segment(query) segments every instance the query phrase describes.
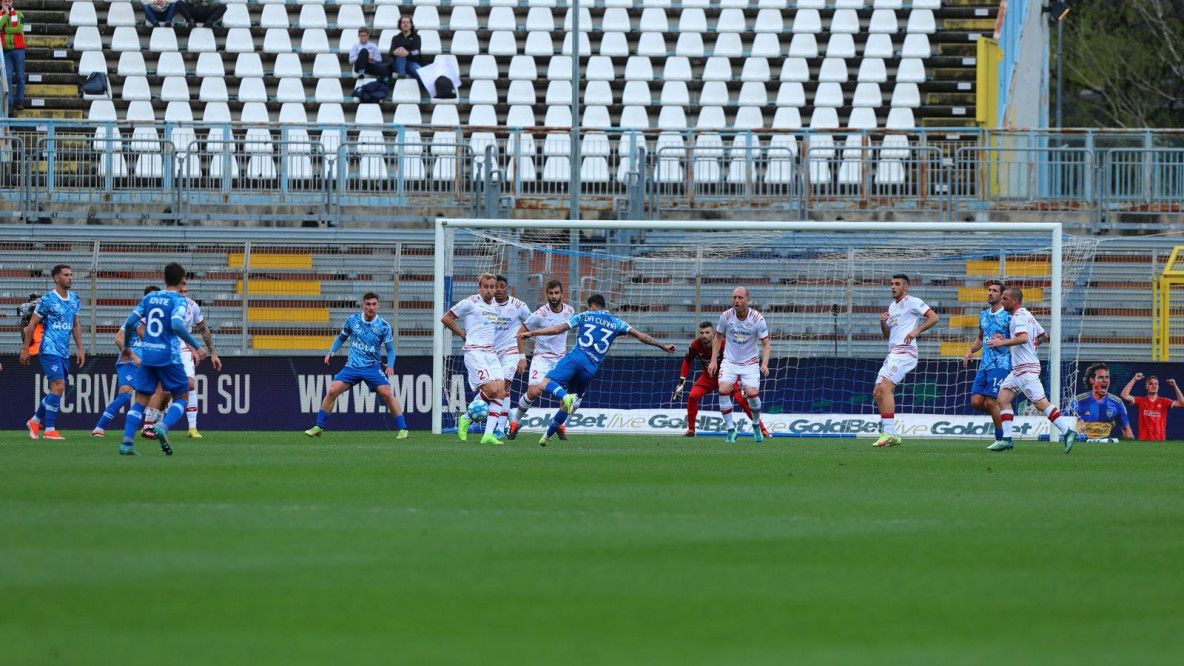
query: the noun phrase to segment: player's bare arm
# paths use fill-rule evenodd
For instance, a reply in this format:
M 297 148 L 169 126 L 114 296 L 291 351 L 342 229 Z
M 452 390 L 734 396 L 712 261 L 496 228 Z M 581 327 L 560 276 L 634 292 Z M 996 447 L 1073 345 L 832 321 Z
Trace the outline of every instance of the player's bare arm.
M 1136 382 L 1142 379 L 1144 375 L 1141 373 L 1136 373 L 1128 382 L 1120 393 L 1120 398 L 1127 403 L 1134 404 L 1136 399 L 1130 394 Z
M 712 359 L 708 367 L 708 375 L 713 377 L 717 376 L 719 367 L 718 360 L 720 356 L 724 335 L 717 331 L 713 335 L 711 358 Z
M 466 338 L 466 333 L 456 322 L 457 318 L 455 314 L 449 309 L 440 320 L 443 325 L 461 338 L 462 340 Z
M 905 336 L 904 343 L 909 344 L 921 334 L 931 328 L 939 322 L 939 316 L 930 308 L 926 313 L 925 320 L 922 324 Z
M 195 324 L 195 328 L 200 335 L 207 350 L 212 364 L 216 371 L 221 371 L 222 367 L 220 359 L 215 351 L 212 334 L 207 324 L 203 320 Z
M 516 374 L 520 375 L 526 373 L 529 366 L 528 360 L 526 357 L 526 343 L 525 338 L 516 338 L 517 347 L 519 358 L 516 369 Z M 521 325 L 519 331 L 520 332 L 526 329 L 525 325 Z
M 891 329 L 887 323 L 890 314 L 886 311 L 881 314 L 880 322 L 883 339 L 889 339 L 891 333 Z
M 22 342 L 22 346 L 19 355 L 19 362 L 23 365 L 28 366 L 31 357 L 28 349 L 32 341 L 33 333 L 38 325 L 42 322 L 42 318 L 38 313 L 34 312 L 30 320 L 23 333 Z
M 73 336 L 77 350 L 76 354 L 77 362 L 80 368 L 85 364 L 85 352 L 83 344 L 80 322 L 79 318 L 76 316 L 73 323 Z
M 761 340 L 762 349 L 761 356 L 760 372 L 763 376 L 767 376 L 769 371 L 769 361 L 771 349 L 771 340 L 768 336 Z
M 995 334 L 991 340 L 987 341 L 986 345 L 993 348 L 1013 346 L 1023 344 L 1028 341 L 1028 334 L 1022 331 L 1013 338 L 1005 338 L 1000 334 Z
M 972 360 L 974 353 L 979 351 L 983 345 L 983 331 L 980 329 L 974 341 L 968 351 L 964 354 L 962 364 L 963 368 L 968 367 L 969 362 Z
M 1167 385 L 1173 389 L 1176 395 L 1176 398 L 1173 402 L 1170 408 L 1175 408 L 1184 407 L 1184 392 L 1182 392 L 1176 381 L 1170 378 L 1166 380 Z
M 519 331 L 517 337 L 521 340 L 532 337 L 556 335 L 564 332 L 570 330 L 570 326 L 567 322 L 557 325 L 538 329 L 531 331 L 523 329 Z
M 663 350 L 667 353 L 674 353 L 678 347 L 672 343 L 668 344 L 664 344 L 647 334 L 640 332 L 635 329 L 630 329 L 628 334 L 643 343 Z

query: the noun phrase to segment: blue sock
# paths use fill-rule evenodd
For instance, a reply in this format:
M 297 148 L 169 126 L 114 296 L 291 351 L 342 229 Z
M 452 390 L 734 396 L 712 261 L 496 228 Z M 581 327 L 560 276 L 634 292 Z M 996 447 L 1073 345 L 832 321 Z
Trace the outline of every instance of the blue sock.
M 403 430 L 407 428 L 405 420 L 405 416 L 402 414 L 400 414 L 395 417 L 395 424 L 397 430 Z
M 137 402 L 132 404 L 127 414 L 124 431 L 123 444 L 130 445 L 134 444 L 134 436 L 138 431 L 143 418 L 145 406 Z
M 1000 442 L 1003 438 L 1003 432 L 1002 428 L 996 428 L 995 431 L 995 440 Z
M 161 425 L 166 431 L 172 427 L 179 420 L 184 416 L 187 405 L 186 400 L 174 399 L 163 419 Z
M 61 401 L 61 397 L 55 394 L 51 393 L 45 397 L 45 417 L 44 422 L 47 430 L 55 430 L 55 423 L 58 413 Z
M 565 411 L 559 410 L 548 427 L 546 433 L 546 437 L 551 437 L 557 432 L 559 427 L 565 423 L 569 415 Z
M 328 417 L 328 413 L 323 409 L 319 409 L 316 421 L 316 426 L 320 427 L 324 427 Z
M 39 423 L 45 419 L 46 411 L 46 401 L 48 395 L 43 397 L 39 403 L 36 411 L 34 417 L 35 421 Z
M 546 390 L 561 400 L 568 394 L 565 389 L 555 381 L 551 381 L 546 385 L 545 390 Z
M 96 429 L 105 429 L 120 411 L 131 401 L 132 395 L 127 393 L 119 393 L 115 398 L 107 407 L 96 425 Z

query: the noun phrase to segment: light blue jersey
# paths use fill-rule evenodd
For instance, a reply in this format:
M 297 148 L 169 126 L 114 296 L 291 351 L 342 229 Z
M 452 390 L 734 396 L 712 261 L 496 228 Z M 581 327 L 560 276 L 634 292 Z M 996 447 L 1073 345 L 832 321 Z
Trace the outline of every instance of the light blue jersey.
M 183 329 L 189 299 L 173 291 L 158 291 L 145 295 L 127 320 L 135 327 L 141 319 L 144 323 L 144 338 L 141 343 L 141 366 L 152 366 L 156 367 L 182 364 L 180 353 L 181 340 L 173 329 L 173 322 L 178 322 Z M 129 336 L 136 337 L 133 329 Z M 129 328 L 125 323 L 125 330 Z
M 363 314 L 358 313 L 350 316 L 344 324 L 339 337 L 349 339 L 350 344 L 346 368 L 366 368 L 381 364 L 381 353 L 384 346 L 393 345 L 393 332 L 391 326 L 379 315 L 370 321 L 366 321 Z M 387 361 L 393 364 L 393 355 Z
M 47 356 L 68 358 L 70 342 L 73 330 L 75 318 L 80 309 L 80 299 L 71 291 L 65 299 L 54 290 L 45 294 L 41 299 L 35 311 L 43 319 L 44 331 L 39 354 Z
M 998 370 L 1011 371 L 1011 357 L 1010 348 L 1004 347 L 991 347 L 984 344 L 993 338 L 995 334 L 1000 334 L 1005 338 L 1010 337 L 1010 330 L 1011 314 L 1001 307 L 997 312 L 992 312 L 990 308 L 986 308 L 979 314 L 979 327 L 983 337 L 982 357 L 979 370 Z
M 576 345 L 569 354 L 582 356 L 594 372 L 603 361 L 612 344 L 618 335 L 628 333 L 631 329 L 630 325 L 605 310 L 580 312 L 568 320 L 569 327 L 576 333 Z
M 138 357 L 142 358 L 143 348 L 143 340 L 138 334 L 134 333 L 128 338 L 125 333 L 125 348 L 133 353 Z M 130 358 L 126 360 L 123 359 L 122 353 L 116 363 L 117 366 L 127 364 L 134 365 Z M 135 325 L 138 327 L 138 323 Z

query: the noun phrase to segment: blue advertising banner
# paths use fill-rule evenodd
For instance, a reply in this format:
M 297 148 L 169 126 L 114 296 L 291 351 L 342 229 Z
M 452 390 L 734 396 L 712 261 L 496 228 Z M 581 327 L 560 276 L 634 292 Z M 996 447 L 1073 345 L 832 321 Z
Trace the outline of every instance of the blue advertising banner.
M 321 357 L 224 357 L 224 371 L 215 374 L 207 363 L 200 367 L 194 394 L 199 410 L 199 427 L 211 430 L 302 430 L 310 426 L 332 379 L 344 364 L 343 358 L 324 366 Z M 881 361 L 874 359 L 773 359 L 771 372 L 789 379 L 762 388 L 765 414 L 876 414 L 870 396 Z M 582 401 L 586 408 L 678 411 L 681 407 L 667 402 L 682 359 L 675 357 L 653 358 L 610 357 Z M 968 402 L 974 371 L 963 369 L 957 360 L 923 360 L 897 392 L 897 413 L 975 415 Z M 432 389 L 430 357 L 399 357 L 391 384 L 413 430 L 429 430 L 432 404 L 446 393 L 452 406 L 471 397 L 461 373 L 446 378 L 447 392 Z M 57 423 L 63 429 L 91 429 L 117 389 L 112 357 L 89 359 L 83 370 L 74 369 Z M 14 357 L 5 357 L 0 375 L 0 429 L 21 429 L 48 388 L 37 360 L 23 368 Z M 341 395 L 327 427 L 333 430 L 393 430 L 394 423 L 382 401 L 362 383 Z M 1136 372 L 1160 377 L 1161 397 L 1176 398 L 1166 379 L 1184 376 L 1184 363 L 1110 363 L 1111 393 L 1116 396 Z M 1168 417 L 1167 439 L 1184 439 L 1184 415 Z M 1138 435 L 1138 410 L 1131 406 L 1128 410 L 1132 427 Z M 511 393 L 515 401 L 526 384 L 518 378 Z M 705 398 L 704 413 L 715 409 L 715 400 Z M 1143 380 L 1134 387 L 1133 395 L 1145 395 Z M 459 357 L 450 367 L 462 368 Z M 112 426 L 121 428 L 122 416 Z M 1087 391 L 1083 383 L 1076 391 Z

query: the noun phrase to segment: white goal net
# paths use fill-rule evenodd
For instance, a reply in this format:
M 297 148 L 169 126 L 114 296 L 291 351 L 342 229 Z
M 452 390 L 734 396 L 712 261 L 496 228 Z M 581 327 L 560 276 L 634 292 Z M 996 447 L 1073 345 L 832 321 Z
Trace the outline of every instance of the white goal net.
M 602 293 L 612 314 L 658 339 L 678 345 L 673 356 L 624 336 L 618 338 L 568 424 L 569 432 L 683 433 L 687 426 L 687 396 L 702 367 L 692 359 L 685 394 L 677 401 L 671 399 L 685 356 L 701 322 L 717 323 L 736 286 L 745 286 L 770 329 L 772 362 L 760 388 L 764 425 L 776 436 L 872 437 L 878 435 L 879 419 L 871 392 L 888 347 L 880 329 L 880 317 L 891 301 L 889 282 L 893 274 L 909 275 L 911 296 L 919 297 L 942 318 L 918 339 L 920 362 L 895 391 L 898 429 L 906 436 L 990 436 L 990 419 L 970 408 L 970 392 L 979 360 L 963 366 L 962 357 L 976 337 L 979 313 L 986 305 L 986 283 L 993 278 L 1024 290 L 1024 304 L 1050 333 L 1051 341 L 1039 349 L 1049 397 L 1066 407 L 1076 384 L 1078 346 L 1095 241 L 1065 235 L 1053 224 L 823 223 L 580 223 L 584 236 L 577 253 L 568 248 L 571 222 L 441 220 L 437 229 L 437 320 L 452 304 L 477 292 L 476 277 L 485 271 L 506 277 L 511 292 L 533 311 L 545 303 L 545 284 L 555 278 L 565 286 L 565 297 L 579 313 L 589 295 Z M 460 339 L 441 327 L 436 332 L 436 386 L 443 387 L 434 423 L 445 432 L 456 429 L 457 417 L 475 395 L 467 384 Z M 723 431 L 716 394 L 701 398 L 694 421 L 700 436 Z M 1017 412 L 1017 437 L 1033 438 L 1048 432 L 1048 422 L 1022 406 Z M 542 431 L 558 404 L 545 396 L 522 423 L 526 431 Z M 516 376 L 509 394 L 512 405 L 526 389 L 525 376 Z M 751 434 L 752 423 L 739 417 L 740 432 Z

